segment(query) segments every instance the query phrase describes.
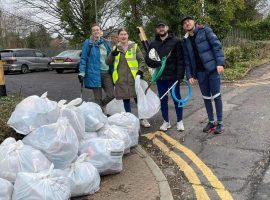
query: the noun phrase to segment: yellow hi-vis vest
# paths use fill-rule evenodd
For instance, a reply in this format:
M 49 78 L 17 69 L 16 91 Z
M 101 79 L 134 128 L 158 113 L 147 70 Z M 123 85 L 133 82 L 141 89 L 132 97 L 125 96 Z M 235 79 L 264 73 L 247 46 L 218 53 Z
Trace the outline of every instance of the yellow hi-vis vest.
M 136 57 L 137 44 L 135 42 L 135 45 L 131 48 L 126 51 L 125 57 L 127 61 L 129 67 L 134 78 L 134 80 L 138 71 L 139 65 L 137 60 Z M 114 85 L 117 82 L 118 78 L 118 74 L 117 70 L 119 63 L 120 57 L 120 53 L 116 56 L 115 57 L 114 64 L 114 68 L 112 76 Z

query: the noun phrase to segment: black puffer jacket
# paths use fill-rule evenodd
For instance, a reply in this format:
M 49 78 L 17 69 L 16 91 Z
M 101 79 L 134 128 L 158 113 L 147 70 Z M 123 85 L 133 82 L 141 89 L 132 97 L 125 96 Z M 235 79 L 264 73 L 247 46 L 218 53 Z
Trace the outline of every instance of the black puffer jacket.
M 173 34 L 169 34 L 167 38 L 163 41 L 161 40 L 159 36 L 156 36 L 155 40 L 152 41 L 149 46 L 149 50 L 153 48 L 156 50 L 161 60 L 164 56 L 168 56 L 171 51 L 171 54 L 167 60 L 165 68 L 162 75 L 160 79 L 163 80 L 173 80 L 182 79 L 184 78 L 185 70 L 183 53 L 183 49 L 182 44 L 180 39 L 176 38 Z M 148 66 L 152 68 L 156 68 L 161 66 L 161 61 L 155 61 L 149 58 L 149 52 L 148 52 L 146 56 L 146 62 Z

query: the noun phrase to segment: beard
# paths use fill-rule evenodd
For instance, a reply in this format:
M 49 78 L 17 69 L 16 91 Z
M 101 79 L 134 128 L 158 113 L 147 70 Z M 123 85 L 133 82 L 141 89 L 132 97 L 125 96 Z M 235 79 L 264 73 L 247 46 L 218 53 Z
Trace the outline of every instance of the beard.
M 158 35 L 161 37 L 163 37 L 167 35 L 168 33 L 168 31 L 164 32 L 163 34 L 159 33 Z
M 191 28 L 186 30 L 189 32 L 193 31 L 195 29 L 195 25 Z

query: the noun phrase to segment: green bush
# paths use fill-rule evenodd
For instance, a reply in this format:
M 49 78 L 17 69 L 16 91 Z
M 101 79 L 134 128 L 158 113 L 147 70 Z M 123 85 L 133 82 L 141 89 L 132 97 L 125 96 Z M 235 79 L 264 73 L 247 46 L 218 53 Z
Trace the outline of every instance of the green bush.
M 237 80 L 243 77 L 249 69 L 259 64 L 265 63 L 265 62 L 269 61 L 270 56 L 269 51 L 270 53 L 270 45 L 266 42 L 244 42 L 246 43 L 241 43 L 239 46 L 231 47 L 224 48 L 225 58 L 225 72 L 223 78 L 223 79 L 228 80 Z
M 224 49 L 224 52 L 226 60 L 229 64 L 230 65 L 225 67 L 230 67 L 233 63 L 238 62 L 242 59 L 242 52 L 243 54 L 241 47 L 239 46 L 235 47 L 229 47 Z
M 13 96 L 8 96 L 6 97 L 0 97 L 0 109 L 1 113 L 0 118 L 0 144 L 5 138 L 9 137 L 13 137 L 17 139 L 21 139 L 22 137 L 22 136 L 18 134 L 11 128 L 7 126 L 7 122 L 11 115 L 11 114 L 15 108 L 18 103 L 18 102 L 22 100 L 22 98 Z
M 251 31 L 251 38 L 254 40 L 269 40 L 270 38 L 270 16 L 268 16 L 268 17 L 262 20 L 250 21 L 248 21 L 238 24 L 238 27 L 242 29 L 240 30 L 244 30 Z

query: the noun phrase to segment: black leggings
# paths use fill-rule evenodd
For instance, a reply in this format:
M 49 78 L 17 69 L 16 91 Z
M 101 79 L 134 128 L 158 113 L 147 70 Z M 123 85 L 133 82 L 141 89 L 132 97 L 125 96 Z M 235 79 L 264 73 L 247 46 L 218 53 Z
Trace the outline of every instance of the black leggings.
M 131 114 L 131 108 L 130 99 L 123 99 L 124 107 L 126 112 L 130 112 Z M 135 103 L 137 104 L 137 98 L 134 98 Z

